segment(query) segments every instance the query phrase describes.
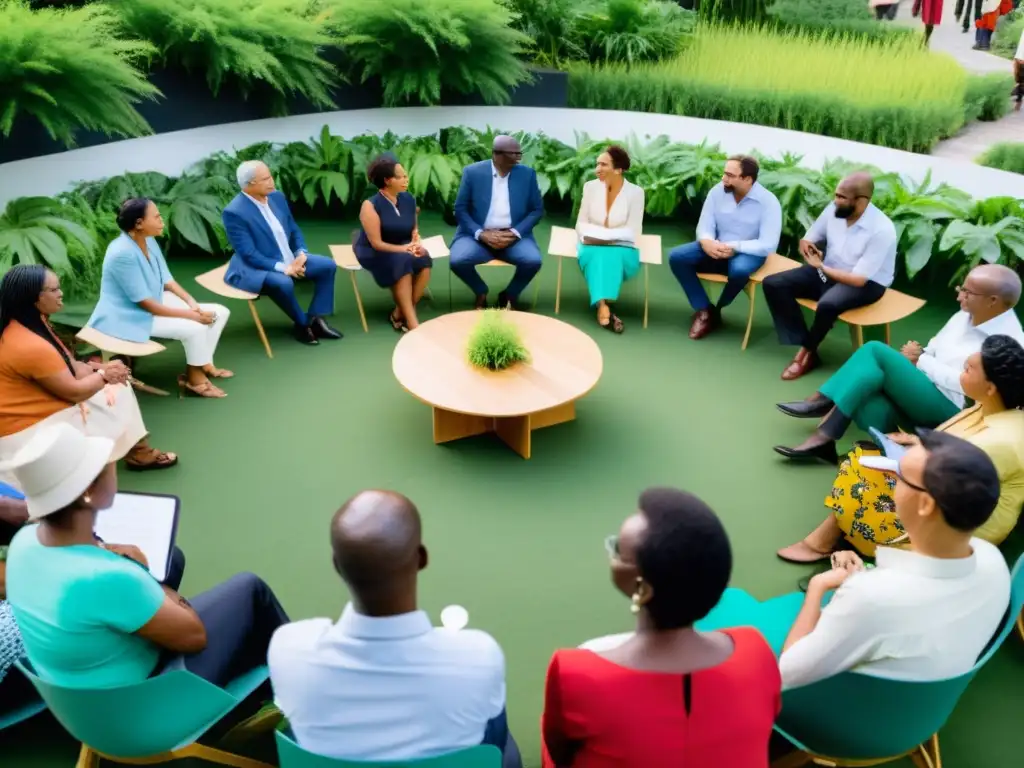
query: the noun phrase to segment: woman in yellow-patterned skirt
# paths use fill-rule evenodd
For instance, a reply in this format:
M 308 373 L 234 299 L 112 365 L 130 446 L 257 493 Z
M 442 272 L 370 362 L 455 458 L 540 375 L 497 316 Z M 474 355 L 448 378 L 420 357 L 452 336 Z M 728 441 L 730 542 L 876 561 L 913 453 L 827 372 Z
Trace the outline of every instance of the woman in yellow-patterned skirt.
M 965 395 L 976 403 L 937 428 L 968 440 L 984 450 L 996 466 L 1001 481 L 1001 495 L 996 511 L 974 535 L 996 544 L 1001 543 L 1015 527 L 1024 500 L 1024 348 L 1010 336 L 999 335 L 986 338 L 980 351 L 967 359 L 960 380 Z M 778 552 L 779 557 L 790 562 L 808 563 L 828 559 L 842 536 L 863 556 L 873 557 L 877 546 L 901 546 L 908 541 L 896 514 L 893 496 L 895 478 L 860 466 L 861 456 L 879 455 L 879 449 L 860 444 L 844 459 L 825 505 L 832 513 L 805 539 Z M 889 436 L 895 442 L 909 446 L 919 441 L 915 435 L 897 433 Z

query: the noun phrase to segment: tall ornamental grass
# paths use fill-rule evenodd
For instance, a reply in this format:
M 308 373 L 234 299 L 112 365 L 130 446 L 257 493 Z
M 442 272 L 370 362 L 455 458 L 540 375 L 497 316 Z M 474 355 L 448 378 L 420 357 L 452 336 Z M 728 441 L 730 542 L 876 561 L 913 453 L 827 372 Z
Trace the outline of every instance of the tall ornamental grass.
M 898 36 L 884 42 L 873 42 L 844 35 L 820 36 L 799 31 L 759 26 L 702 26 L 688 48 L 672 61 L 632 66 L 620 65 L 573 66 L 570 71 L 570 104 L 574 107 L 656 112 L 772 126 L 926 153 L 939 139 L 952 135 L 964 124 L 965 72 L 951 57 L 929 52 L 917 42 Z
M 129 137 L 150 133 L 150 127 L 133 105 L 159 94 L 136 65 L 153 51 L 148 43 L 120 39 L 117 35 L 117 21 L 108 8 L 94 5 L 82 9 L 33 11 L 22 0 L 0 0 L 0 135 L 9 136 L 16 121 L 28 116 L 34 117 L 52 138 L 72 146 L 77 129 L 101 132 L 110 136 Z

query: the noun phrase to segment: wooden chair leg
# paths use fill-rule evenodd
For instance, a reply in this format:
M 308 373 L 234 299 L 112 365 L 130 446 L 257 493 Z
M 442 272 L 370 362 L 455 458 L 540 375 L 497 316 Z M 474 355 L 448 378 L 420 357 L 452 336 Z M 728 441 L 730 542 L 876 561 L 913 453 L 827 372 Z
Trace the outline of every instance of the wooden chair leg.
M 743 290 L 748 294 L 749 304 L 748 318 L 745 332 L 741 346 L 741 351 L 745 351 L 749 343 L 755 311 L 756 285 L 752 282 L 748 282 Z
M 368 333 L 368 327 L 360 294 L 357 283 L 356 275 L 355 271 L 349 271 L 349 273 L 352 284 L 355 299 L 360 317 L 361 322 L 364 332 Z
M 100 764 L 100 756 L 87 745 L 82 744 L 77 763 L 75 768 L 99 768 Z
M 215 764 L 229 766 L 233 768 L 275 768 L 270 764 L 203 745 L 195 743 L 173 753 L 175 758 L 193 757 Z
M 777 759 L 771 763 L 771 768 L 801 768 L 811 763 L 812 759 L 810 755 L 800 750 L 794 750 L 794 751 Z
M 271 347 L 257 310 L 255 300 L 249 300 L 248 303 L 255 326 L 260 339 L 265 349 L 265 351 L 269 359 L 273 359 Z
M 1018 616 L 1016 624 L 1018 632 L 1022 640 L 1024 640 L 1024 612 L 1023 612 Z
M 535 285 L 534 292 L 532 307 L 533 310 L 536 310 L 538 304 L 539 298 L 539 292 L 540 284 L 538 280 L 534 280 Z
M 863 327 L 858 325 L 850 324 L 849 327 L 852 344 L 855 350 L 860 348 L 864 344 L 863 335 Z
M 645 330 L 648 326 L 649 292 L 649 265 L 645 263 L 644 265 L 644 300 L 643 323 L 643 327 Z
M 559 256 L 558 261 L 556 288 L 555 313 L 558 316 L 560 309 L 560 296 L 562 281 L 563 257 Z
M 886 345 L 891 347 L 891 328 L 890 324 L 886 323 L 884 327 L 884 340 Z

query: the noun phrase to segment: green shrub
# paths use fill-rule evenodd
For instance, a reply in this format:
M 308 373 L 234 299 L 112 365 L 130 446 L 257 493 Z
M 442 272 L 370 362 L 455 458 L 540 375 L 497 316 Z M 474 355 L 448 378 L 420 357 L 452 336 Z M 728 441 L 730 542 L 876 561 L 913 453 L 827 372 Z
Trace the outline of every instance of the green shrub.
M 507 311 L 491 309 L 481 313 L 481 318 L 470 334 L 467 349 L 468 360 L 472 365 L 493 370 L 501 370 L 509 367 L 516 363 L 529 361 L 529 355 L 521 340 L 519 332 L 515 325 L 508 320 Z
M 717 22 L 721 21 L 754 22 L 764 20 L 766 13 L 767 0 L 694 0 L 694 6 L 701 20 Z
M 511 12 L 495 0 L 390 0 L 378 3 L 361 0 L 321 0 L 328 21 L 359 79 L 380 78 L 383 84 L 385 105 L 392 106 L 410 102 L 437 104 L 443 93 L 480 94 L 489 105 L 509 102 L 509 90 L 530 78 L 525 66 L 518 56 L 529 44 L 529 38 L 511 26 L 513 19 Z
M 8 137 L 16 121 L 24 116 L 33 116 L 54 139 L 72 147 L 76 130 L 82 129 L 101 132 L 110 136 L 132 137 L 150 133 L 150 127 L 133 106 L 140 101 L 160 94 L 137 69 L 137 62 L 153 51 L 147 43 L 122 40 L 116 36 L 116 21 L 108 9 L 98 6 L 74 10 L 32 10 L 20 0 L 0 0 L 0 133 Z
M 264 83 L 277 95 L 274 106 L 278 113 L 284 113 L 285 96 L 300 94 L 320 107 L 334 107 L 329 91 L 336 80 L 335 68 L 320 56 L 322 48 L 331 43 L 320 16 L 300 13 L 294 0 L 105 0 L 118 13 L 127 32 L 155 43 L 160 59 L 168 65 L 181 67 L 197 76 L 204 76 L 215 95 L 226 80 L 232 80 L 246 93 L 257 83 Z
M 584 16 L 581 23 L 583 34 L 587 40 L 591 61 L 628 62 L 657 61 L 674 56 L 681 48 L 684 40 L 695 28 L 695 13 L 683 10 L 677 3 L 664 0 L 608 0 L 603 7 Z
M 575 65 L 570 68 L 570 105 L 579 108 L 613 109 L 674 114 L 772 126 L 915 151 L 927 151 L 940 139 L 954 134 L 964 123 L 965 73 L 952 58 L 929 53 L 918 42 L 900 37 L 875 43 L 846 37 L 820 38 L 805 33 L 752 26 L 738 28 L 703 26 L 690 45 L 677 59 L 649 65 Z
M 999 21 L 991 46 L 991 53 L 1009 59 L 1013 58 L 1024 31 L 1024 9 L 1019 8 Z
M 589 55 L 588 41 L 583 38 L 583 22 L 592 11 L 599 7 L 598 0 L 502 0 L 513 13 L 513 26 L 527 37 L 530 42 L 526 43 L 527 52 L 537 64 L 550 67 L 558 67 L 569 61 L 586 59 Z
M 813 34 L 833 36 L 843 35 L 884 41 L 893 35 L 910 35 L 919 38 L 920 32 L 913 28 L 877 21 L 866 3 L 862 0 L 776 0 L 767 10 L 767 16 L 785 27 L 803 30 Z
M 991 73 L 983 75 L 967 74 L 964 102 L 964 113 L 965 123 L 973 120 L 992 121 L 997 120 L 1007 114 L 1010 108 L 1011 94 L 1014 84 L 1012 76 L 1008 74 Z
M 1006 142 L 996 144 L 991 147 L 977 159 L 977 163 L 981 165 L 1024 175 L 1024 142 Z
M 32 197 L 10 200 L 0 217 L 0 274 L 4 273 L 12 266 L 19 264 L 44 264 L 58 274 L 65 275 L 71 271 L 72 265 L 68 257 L 68 241 L 76 242 L 85 252 L 94 252 L 97 244 L 89 231 L 74 220 L 74 215 L 60 201 L 45 197 Z

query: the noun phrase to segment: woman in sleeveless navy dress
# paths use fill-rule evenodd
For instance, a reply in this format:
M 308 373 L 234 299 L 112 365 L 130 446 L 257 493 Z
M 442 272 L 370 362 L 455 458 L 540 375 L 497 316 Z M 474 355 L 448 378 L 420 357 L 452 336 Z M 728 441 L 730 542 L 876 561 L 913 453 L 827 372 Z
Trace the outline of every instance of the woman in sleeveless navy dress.
M 354 244 L 354 251 L 359 264 L 372 275 L 378 286 L 391 289 L 396 305 L 388 319 L 396 331 L 411 330 L 419 325 L 415 307 L 424 294 L 430 275 L 432 259 L 419 242 L 417 227 L 417 212 L 415 198 L 407 192 L 408 177 L 403 167 L 391 155 L 382 155 L 374 160 L 367 169 L 368 178 L 380 191 L 371 198 L 363 202 L 360 212 L 361 230 Z

